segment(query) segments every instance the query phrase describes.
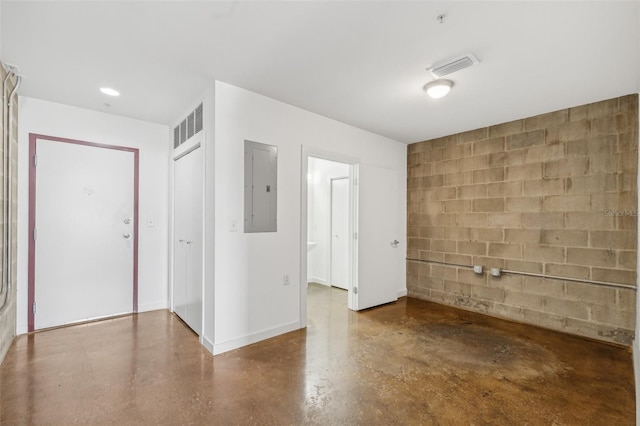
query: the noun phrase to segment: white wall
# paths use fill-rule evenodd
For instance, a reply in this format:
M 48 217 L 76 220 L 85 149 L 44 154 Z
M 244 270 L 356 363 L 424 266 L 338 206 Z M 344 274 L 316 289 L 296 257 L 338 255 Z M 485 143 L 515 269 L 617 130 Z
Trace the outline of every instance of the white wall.
M 29 132 L 106 144 L 140 148 L 139 224 L 139 285 L 138 289 L 139 311 L 143 311 L 166 308 L 168 289 L 168 173 L 167 160 L 169 153 L 169 127 L 161 125 L 21 96 L 19 100 L 18 205 L 18 318 L 17 333 L 27 332 L 28 225 L 28 196 L 29 192 L 28 171 Z M 154 227 L 147 227 L 148 220 L 154 221 Z
M 300 277 L 301 261 L 301 182 L 306 186 L 306 176 L 301 180 L 302 146 L 360 159 L 360 163 L 395 169 L 400 174 L 402 182 L 406 182 L 406 145 L 397 142 L 224 83 L 216 82 L 215 93 L 215 179 L 216 183 L 215 218 L 215 354 L 246 344 L 299 328 L 301 324 Z M 243 147 L 245 139 L 278 146 L 278 232 L 247 234 L 229 231 L 229 224 L 235 219 L 240 225 L 243 220 Z M 400 188 L 401 215 L 398 219 L 402 230 L 406 229 L 406 189 Z M 289 275 L 290 285 L 283 285 L 284 274 Z M 398 285 L 406 289 L 404 281 Z
M 349 176 L 349 165 L 317 158 L 309 158 L 309 166 L 308 173 L 310 177 L 309 181 L 308 204 L 308 240 L 318 243 L 316 247 L 308 253 L 307 272 L 308 280 L 329 286 L 330 274 L 330 262 L 331 248 L 330 244 L 331 206 L 331 178 Z

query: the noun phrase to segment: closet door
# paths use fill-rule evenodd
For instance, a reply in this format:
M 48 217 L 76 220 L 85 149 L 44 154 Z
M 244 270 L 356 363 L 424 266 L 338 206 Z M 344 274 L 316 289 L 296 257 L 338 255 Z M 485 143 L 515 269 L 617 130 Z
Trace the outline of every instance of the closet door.
M 175 161 L 174 186 L 174 240 L 173 295 L 173 310 L 179 317 L 186 321 L 186 315 L 187 303 L 186 299 L 187 275 L 187 243 L 190 232 L 189 225 L 189 221 L 191 205 L 191 200 L 189 184 L 190 178 L 190 171 L 188 167 L 188 160 L 186 156 Z
M 202 329 L 202 230 L 203 182 L 201 147 L 175 160 L 174 177 L 174 259 L 173 300 L 174 312 L 200 336 Z
M 203 273 L 202 275 L 203 263 L 202 259 L 203 253 L 203 228 L 202 224 L 203 214 L 203 180 L 202 149 L 198 148 L 187 156 L 190 161 L 189 165 L 190 169 L 190 194 L 191 196 L 189 217 L 185 218 L 190 226 L 190 233 L 189 242 L 187 245 L 187 268 L 186 291 L 187 309 L 185 321 L 198 335 L 201 335 L 202 327 L 202 300 L 203 287 L 202 283 Z
M 331 223 L 330 227 L 331 233 L 331 251 L 330 280 L 332 286 L 341 288 L 347 290 L 350 284 L 349 275 L 349 177 L 345 178 L 335 178 L 331 179 Z

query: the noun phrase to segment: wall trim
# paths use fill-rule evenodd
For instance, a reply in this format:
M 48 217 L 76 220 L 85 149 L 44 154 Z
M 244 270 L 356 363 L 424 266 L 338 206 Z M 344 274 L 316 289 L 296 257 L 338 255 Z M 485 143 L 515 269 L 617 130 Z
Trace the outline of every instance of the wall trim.
M 213 356 L 214 352 L 214 343 L 206 337 L 204 336 L 202 336 L 201 343 L 209 353 L 210 352 Z
M 141 304 L 138 307 L 138 313 L 159 310 L 165 310 L 169 309 L 167 300 L 163 300 L 157 301 Z
M 218 343 L 213 346 L 213 354 L 216 355 L 264 340 L 283 334 L 300 329 L 302 328 L 299 321 L 295 321 L 273 328 L 261 331 L 237 338 Z
M 327 280 L 316 277 L 308 277 L 307 279 L 307 283 L 311 283 L 311 282 L 327 286 L 330 286 L 329 282 Z
M 406 288 L 405 289 L 399 290 L 398 291 L 397 296 L 398 298 L 407 296 L 408 292 Z

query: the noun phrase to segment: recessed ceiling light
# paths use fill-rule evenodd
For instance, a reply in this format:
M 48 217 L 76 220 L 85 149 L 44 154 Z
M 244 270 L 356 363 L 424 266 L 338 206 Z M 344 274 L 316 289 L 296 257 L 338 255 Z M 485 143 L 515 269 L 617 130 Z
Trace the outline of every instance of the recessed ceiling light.
M 440 79 L 427 83 L 422 89 L 432 98 L 436 99 L 441 98 L 447 95 L 453 86 L 453 82 L 450 80 Z
M 111 88 L 105 87 L 99 89 L 104 94 L 108 95 L 109 96 L 118 96 L 121 94 L 116 90 Z

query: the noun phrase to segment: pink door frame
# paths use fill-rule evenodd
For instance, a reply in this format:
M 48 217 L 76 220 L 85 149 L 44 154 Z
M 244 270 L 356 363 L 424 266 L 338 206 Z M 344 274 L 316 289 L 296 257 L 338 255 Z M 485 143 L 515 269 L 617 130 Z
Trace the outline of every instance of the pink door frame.
M 134 188 L 133 253 L 133 312 L 137 314 L 138 308 L 138 238 L 139 222 L 138 218 L 139 200 L 139 149 L 127 147 L 110 145 L 38 134 L 30 133 L 29 139 L 29 233 L 28 276 L 28 332 L 34 331 L 35 324 L 34 313 L 32 308 L 35 300 L 35 246 L 36 242 L 32 237 L 36 222 L 36 167 L 33 160 L 36 154 L 36 141 L 39 139 L 57 142 L 74 144 L 98 148 L 125 151 L 134 153 Z

